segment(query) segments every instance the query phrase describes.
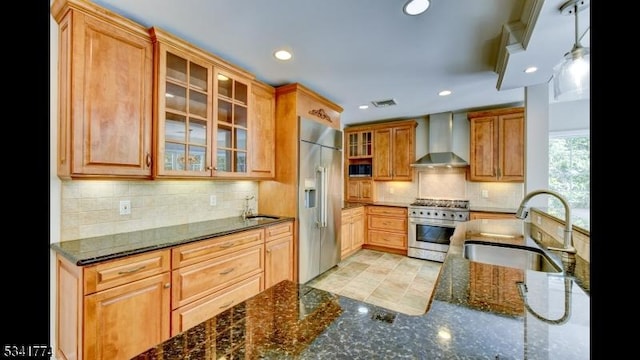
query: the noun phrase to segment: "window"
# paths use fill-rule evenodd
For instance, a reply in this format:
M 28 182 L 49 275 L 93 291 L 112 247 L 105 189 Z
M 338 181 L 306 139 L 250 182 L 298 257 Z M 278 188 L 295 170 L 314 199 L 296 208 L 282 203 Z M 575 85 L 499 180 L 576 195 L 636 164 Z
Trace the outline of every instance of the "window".
M 571 218 L 573 225 L 589 231 L 590 193 L 590 151 L 589 130 L 580 130 L 578 131 L 568 131 L 550 132 L 549 143 L 549 188 L 565 196 L 571 208 Z M 552 196 L 548 198 L 548 212 L 562 219 L 564 215 L 564 208 L 560 201 Z

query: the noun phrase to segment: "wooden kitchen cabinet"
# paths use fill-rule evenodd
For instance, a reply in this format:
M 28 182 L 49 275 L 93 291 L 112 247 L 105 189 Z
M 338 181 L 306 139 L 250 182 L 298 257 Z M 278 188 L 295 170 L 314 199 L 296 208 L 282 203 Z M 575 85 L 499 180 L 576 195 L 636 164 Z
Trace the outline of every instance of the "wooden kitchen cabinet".
M 341 221 L 341 259 L 345 258 L 362 248 L 365 240 L 365 207 L 363 206 L 345 209 L 342 210 Z
M 271 179 L 275 178 L 275 89 L 268 85 L 254 80 L 251 87 L 250 110 L 250 146 L 249 150 L 250 156 L 248 167 L 252 178 Z
M 515 214 L 513 213 L 507 213 L 491 212 L 471 211 L 470 214 L 469 219 L 471 220 L 482 219 L 516 219 Z
M 155 176 L 161 177 L 190 178 L 196 177 L 207 178 L 251 178 L 248 167 L 249 157 L 249 143 L 252 132 L 250 118 L 251 75 L 229 66 L 220 59 L 156 27 L 151 27 L 149 31 L 154 45 L 156 80 L 156 107 L 155 112 L 157 120 L 156 132 L 157 154 L 162 161 L 155 165 Z
M 294 228 L 293 221 L 266 227 L 265 252 L 265 289 L 269 288 L 281 281 L 286 280 L 293 280 L 294 276 L 294 270 L 293 266 L 294 262 L 293 241 Z
M 73 264 L 59 254 L 56 259 L 57 290 L 56 295 L 56 357 L 62 359 L 128 359 L 170 337 L 170 301 L 171 297 L 170 250 L 160 250 L 84 267 Z
M 377 181 L 383 180 L 402 181 L 412 181 L 413 177 L 413 170 L 410 165 L 415 161 L 415 129 L 418 123 L 412 119 L 408 121 L 404 121 L 388 123 L 383 127 L 374 129 L 373 168 L 373 179 Z
M 503 267 L 474 262 L 469 262 L 469 301 L 471 305 L 486 310 L 504 313 L 511 315 L 522 315 L 524 312 L 524 304 L 522 299 L 519 294 L 516 283 L 524 281 L 524 271 L 519 269 Z
M 255 229 L 171 248 L 172 263 L 171 336 L 186 330 L 240 302 L 264 290 L 264 229 Z
M 90 2 L 71 0 L 58 0 L 51 5 L 51 13 L 59 25 L 58 66 L 58 128 L 57 173 L 60 178 L 151 178 L 153 157 L 152 146 L 152 121 L 153 49 L 151 40 L 145 28 L 127 19 L 97 6 Z
M 524 182 L 524 107 L 519 107 L 467 113 L 470 124 L 470 158 L 469 181 L 512 182 Z
M 408 219 L 407 208 L 387 206 L 370 206 L 367 206 L 367 234 L 364 246 L 362 247 L 378 250 L 396 253 L 406 255 L 408 247 Z
M 346 200 L 352 202 L 366 202 L 370 203 L 374 201 L 374 183 L 371 178 L 361 179 L 355 179 L 347 178 L 347 193 Z
M 347 159 L 354 159 L 371 158 L 373 154 L 373 130 L 351 130 L 345 129 L 344 133 L 346 144 L 345 148 L 346 150 Z

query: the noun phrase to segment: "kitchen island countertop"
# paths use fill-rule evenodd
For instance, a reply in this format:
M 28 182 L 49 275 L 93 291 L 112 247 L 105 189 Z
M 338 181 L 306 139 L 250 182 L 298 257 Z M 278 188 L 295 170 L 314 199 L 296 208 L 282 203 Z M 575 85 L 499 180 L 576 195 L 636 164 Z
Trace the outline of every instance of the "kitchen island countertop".
M 456 227 L 449 252 L 443 264 L 426 313 L 419 316 L 409 316 L 301 284 L 285 281 L 139 355 L 136 359 L 230 358 L 265 359 L 395 359 L 399 358 L 416 359 L 588 359 L 590 355 L 590 304 L 588 290 L 578 285 L 590 281 L 570 276 L 470 262 L 463 255 L 464 240 L 471 238 L 489 241 L 533 245 L 528 233 L 529 223 L 510 219 L 484 221 L 476 220 L 463 223 Z M 523 283 L 525 303 L 517 293 L 517 282 Z

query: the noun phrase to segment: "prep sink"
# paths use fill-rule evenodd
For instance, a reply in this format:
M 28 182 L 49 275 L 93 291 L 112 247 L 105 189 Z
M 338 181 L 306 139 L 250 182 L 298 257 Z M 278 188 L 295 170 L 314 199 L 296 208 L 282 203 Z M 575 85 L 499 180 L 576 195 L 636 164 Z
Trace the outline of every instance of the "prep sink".
M 511 244 L 495 243 L 476 240 L 467 240 L 464 244 L 463 254 L 465 258 L 471 261 L 507 267 L 551 273 L 562 273 L 562 268 L 540 249 L 532 247 Z

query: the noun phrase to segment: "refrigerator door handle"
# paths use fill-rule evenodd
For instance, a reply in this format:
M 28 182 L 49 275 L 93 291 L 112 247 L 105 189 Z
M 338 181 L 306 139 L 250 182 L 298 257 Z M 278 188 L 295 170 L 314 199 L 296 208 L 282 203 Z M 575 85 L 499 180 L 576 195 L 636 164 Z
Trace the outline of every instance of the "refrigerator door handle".
M 328 184 L 327 173 L 327 169 L 322 166 L 318 166 L 317 170 L 320 176 L 319 175 L 320 182 L 319 186 L 320 192 L 319 197 L 320 201 L 319 214 L 320 219 L 319 220 L 319 224 L 321 228 L 327 227 L 327 214 L 328 194 L 328 190 L 327 188 Z

